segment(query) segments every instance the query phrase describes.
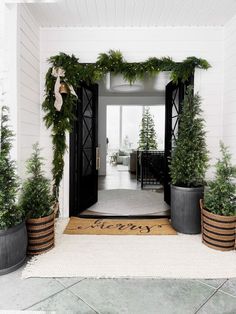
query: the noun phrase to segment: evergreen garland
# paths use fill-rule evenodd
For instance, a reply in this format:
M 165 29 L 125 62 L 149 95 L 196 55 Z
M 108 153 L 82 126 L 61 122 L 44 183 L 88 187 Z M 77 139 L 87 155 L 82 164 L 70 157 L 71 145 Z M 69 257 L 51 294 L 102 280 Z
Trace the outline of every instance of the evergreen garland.
M 170 71 L 172 80 L 177 83 L 179 80 L 186 81 L 193 72 L 195 68 L 208 69 L 210 66 L 206 60 L 193 57 L 188 57 L 182 62 L 175 62 L 170 58 L 150 58 L 146 61 L 138 63 L 129 63 L 125 61 L 120 51 L 109 50 L 109 52 L 100 54 L 95 64 L 81 64 L 78 59 L 74 55 L 70 56 L 64 53 L 52 57 L 48 60 L 51 65 L 46 75 L 45 90 L 46 94 L 45 99 L 42 105 L 45 115 L 44 119 L 47 128 L 51 129 L 52 142 L 53 146 L 53 159 L 52 164 L 53 186 L 54 184 L 53 192 L 55 199 L 58 199 L 59 191 L 59 186 L 63 175 L 64 161 L 64 156 L 66 149 L 66 133 L 71 131 L 72 125 L 74 118 L 73 112 L 77 102 L 77 98 L 69 92 L 66 96 L 63 96 L 63 105 L 60 112 L 56 111 L 54 107 L 54 87 L 56 78 L 52 76 L 52 67 L 62 67 L 65 72 L 64 82 L 73 86 L 75 89 L 84 81 L 89 84 L 99 81 L 106 73 L 111 72 L 116 74 L 121 73 L 125 79 L 131 84 L 137 79 L 142 79 L 157 74 L 162 71 Z
M 8 108 L 5 106 L 2 107 L 1 118 L 0 151 L 0 229 L 6 229 L 15 226 L 23 221 L 23 214 L 21 210 L 16 206 L 16 199 L 19 186 L 18 179 L 16 175 L 16 167 L 15 162 L 11 160 L 10 155 L 10 151 L 12 147 L 12 143 L 13 135 L 12 131 L 9 129 L 8 124 L 9 120 L 8 113 Z
M 151 150 L 155 150 L 157 149 L 156 134 L 155 127 L 154 123 L 153 118 L 150 112 L 150 108 L 148 107 L 147 106 L 143 115 L 141 123 L 141 127 L 139 135 L 139 149 L 142 150 L 146 151 Z
M 206 189 L 204 196 L 204 205 L 206 209 L 215 214 L 226 216 L 231 216 L 236 215 L 236 185 L 234 181 L 236 177 L 236 167 L 231 164 L 231 156 L 228 151 L 228 148 L 222 143 L 220 143 L 220 147 L 222 158 L 217 161 L 216 168 L 216 173 L 215 180 L 211 181 Z
M 204 183 L 204 178 L 208 163 L 208 153 L 205 139 L 204 122 L 203 118 L 201 116 L 202 111 L 200 107 L 200 98 L 198 94 L 194 95 L 192 86 L 188 86 L 183 103 L 183 110 L 180 116 L 178 135 L 172 157 L 170 167 L 170 175 L 172 180 L 172 184 L 177 186 L 190 187 L 202 186 Z
M 23 212 L 24 210 L 26 218 L 39 218 L 47 216 L 52 212 L 52 196 L 50 192 L 50 181 L 46 178 L 44 176 L 42 169 L 43 163 L 43 159 L 40 155 L 40 151 L 38 143 L 33 145 L 33 152 L 31 156 L 27 161 L 27 171 L 30 176 L 25 181 L 22 188 L 22 192 L 20 196 L 19 205 Z

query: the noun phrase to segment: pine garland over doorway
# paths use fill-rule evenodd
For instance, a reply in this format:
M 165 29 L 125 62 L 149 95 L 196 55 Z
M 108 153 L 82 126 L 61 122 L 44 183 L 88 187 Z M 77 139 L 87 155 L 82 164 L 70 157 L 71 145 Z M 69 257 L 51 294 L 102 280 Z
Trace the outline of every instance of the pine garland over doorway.
M 97 62 L 92 64 L 87 63 L 83 64 L 73 55 L 70 56 L 64 53 L 59 53 L 58 55 L 50 57 L 48 60 L 51 66 L 48 70 L 46 75 L 45 90 L 45 99 L 42 106 L 45 113 L 44 120 L 47 128 L 51 129 L 52 142 L 53 146 L 52 174 L 53 178 L 53 193 L 56 200 L 58 200 L 60 183 L 63 175 L 64 163 L 64 155 L 67 148 L 66 143 L 66 133 L 72 131 L 72 124 L 75 118 L 73 113 L 75 107 L 78 102 L 76 96 L 69 91 L 67 95 L 63 98 L 63 104 L 61 111 L 57 111 L 54 106 L 55 97 L 54 92 L 54 86 L 57 78 L 52 75 L 53 68 L 61 68 L 66 72 L 63 81 L 69 86 L 78 87 L 81 82 L 94 83 L 102 79 L 104 75 L 110 72 L 116 74 L 121 73 L 125 80 L 131 84 L 137 79 L 144 79 L 155 75 L 162 71 L 170 71 L 172 80 L 177 83 L 180 80 L 184 82 L 193 74 L 195 68 L 203 69 L 207 69 L 211 66 L 205 59 L 190 57 L 181 62 L 175 62 L 169 57 L 159 58 L 153 57 L 143 62 L 130 63 L 126 62 L 121 52 L 119 51 L 110 50 L 108 53 L 101 53 L 98 57 Z

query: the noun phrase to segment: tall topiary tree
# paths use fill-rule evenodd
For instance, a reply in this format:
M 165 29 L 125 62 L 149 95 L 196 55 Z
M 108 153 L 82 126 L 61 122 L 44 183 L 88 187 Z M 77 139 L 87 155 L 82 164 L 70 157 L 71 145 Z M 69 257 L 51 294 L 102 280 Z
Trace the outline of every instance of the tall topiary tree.
M 3 105 L 1 113 L 0 153 L 0 229 L 6 229 L 14 226 L 22 222 L 23 218 L 22 212 L 20 210 L 16 205 L 16 199 L 19 185 L 18 180 L 16 173 L 16 167 L 15 162 L 11 160 L 10 151 L 12 147 L 13 133 L 10 129 L 8 125 L 9 121 L 8 112 L 8 108 Z
M 231 216 L 236 215 L 236 185 L 234 180 L 236 177 L 236 166 L 233 166 L 231 162 L 231 156 L 227 148 L 221 141 L 220 146 L 222 157 L 216 164 L 216 173 L 215 180 L 209 182 L 208 187 L 206 190 L 204 197 L 204 206 L 211 212 L 215 214 L 227 216 Z
M 194 95 L 192 86 L 188 86 L 183 103 L 182 114 L 180 115 L 178 135 L 175 145 L 176 145 L 173 154 L 170 165 L 170 172 L 172 184 L 177 186 L 190 187 L 202 186 L 204 183 L 205 174 L 208 164 L 208 153 L 205 139 L 204 120 L 201 115 L 202 111 L 200 107 L 201 103 L 201 100 L 198 94 Z
M 20 207 L 24 211 L 27 218 L 40 218 L 49 215 L 52 211 L 52 197 L 50 189 L 50 182 L 47 178 L 46 179 L 42 170 L 43 163 L 43 159 L 40 155 L 40 149 L 38 143 L 33 145 L 33 152 L 31 156 L 27 162 L 27 171 L 29 175 L 28 179 L 23 183 L 22 191 L 19 203 Z
M 142 150 L 148 151 L 149 150 L 156 150 L 158 146 L 157 143 L 156 138 L 156 134 L 154 121 L 152 116 L 150 112 L 150 108 L 148 107 L 147 106 L 143 115 L 141 123 L 141 127 L 139 135 L 139 149 Z

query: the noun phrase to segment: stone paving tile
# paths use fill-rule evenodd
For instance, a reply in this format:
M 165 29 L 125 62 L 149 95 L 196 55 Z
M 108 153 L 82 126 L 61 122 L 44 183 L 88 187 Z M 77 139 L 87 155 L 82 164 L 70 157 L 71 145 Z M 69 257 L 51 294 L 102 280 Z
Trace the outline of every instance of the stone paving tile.
M 63 290 L 65 291 L 60 292 L 37 304 L 36 304 L 28 309 L 31 310 L 43 311 L 41 310 L 49 311 L 54 311 L 58 314 L 62 313 L 63 314 L 67 314 L 71 313 L 76 314 L 76 313 L 81 314 L 95 314 L 96 312 L 92 309 L 90 307 L 68 290 Z
M 115 314 L 119 313 L 138 314 L 149 313 L 174 314 L 192 314 L 214 293 L 215 289 L 196 280 L 179 280 L 131 279 L 118 279 L 114 280 L 110 279 L 102 279 L 96 280 L 90 279 L 86 279 L 68 289 L 74 293 L 99 312 L 103 314 Z
M 236 297 L 236 279 L 230 279 L 226 281 L 224 285 L 220 288 L 220 290 L 230 294 Z
M 15 310 L 5 310 L 1 311 L 0 309 L 0 314 L 56 314 L 56 312 L 54 311 L 29 311 L 25 310 L 27 311 Z
M 79 282 L 80 281 L 84 279 L 83 277 L 56 277 L 55 279 L 61 283 L 64 287 L 67 287 Z
M 226 280 L 227 279 L 199 279 L 201 280 L 197 280 L 199 281 L 206 284 L 211 286 L 215 288 L 219 288 Z
M 0 285 L 1 289 L 0 298 L 0 310 L 20 310 L 28 307 L 50 296 L 51 295 L 64 289 L 64 286 L 54 279 L 52 278 L 37 278 L 21 279 L 21 273 L 23 268 L 22 268 L 14 272 L 6 275 L 0 276 Z
M 235 314 L 236 312 L 236 298 L 229 295 L 223 292 L 219 291 L 217 291 L 217 293 L 212 296 L 209 300 L 197 313 L 198 314 Z

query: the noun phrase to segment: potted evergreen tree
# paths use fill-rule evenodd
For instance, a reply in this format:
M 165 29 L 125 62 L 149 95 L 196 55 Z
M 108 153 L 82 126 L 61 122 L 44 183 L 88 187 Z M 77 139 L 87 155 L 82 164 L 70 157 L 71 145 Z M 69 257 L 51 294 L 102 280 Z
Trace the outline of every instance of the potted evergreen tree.
M 170 162 L 171 190 L 171 222 L 173 227 L 179 232 L 189 234 L 196 234 L 201 232 L 201 225 L 199 199 L 202 198 L 205 174 L 208 163 L 208 153 L 205 139 L 204 120 L 201 116 L 202 111 L 200 107 L 201 102 L 198 94 L 194 95 L 192 86 L 188 86 L 182 106 L 182 114 L 180 115 L 178 135 L 172 157 Z
M 16 199 L 19 187 L 18 180 L 16 173 L 16 167 L 15 162 L 10 159 L 10 152 L 12 145 L 13 134 L 8 125 L 9 118 L 8 115 L 8 108 L 4 106 L 1 113 L 0 152 L 0 275 L 8 273 L 15 270 L 23 264 L 26 258 L 27 238 L 27 233 L 23 213 L 17 205 L 16 203 Z
M 144 112 L 141 123 L 141 127 L 139 135 L 139 149 L 144 151 L 155 150 L 157 149 L 157 145 L 156 136 L 155 126 L 152 115 L 151 115 L 149 107 L 147 107 Z
M 41 254 L 49 250 L 54 247 L 54 212 L 52 207 L 53 201 L 51 193 L 50 181 L 45 177 L 42 169 L 43 163 L 43 159 L 40 155 L 40 149 L 38 143 L 33 145 L 33 151 L 31 157 L 27 161 L 27 171 L 29 176 L 23 184 L 19 202 L 20 208 L 25 212 L 28 236 L 28 247 L 27 254 L 32 255 Z
M 222 157 L 216 164 L 216 172 L 215 179 L 209 182 L 209 183 L 205 190 L 204 199 L 200 201 L 202 214 L 202 239 L 204 244 L 212 248 L 225 251 L 228 250 L 232 250 L 235 248 L 236 226 L 236 185 L 235 181 L 236 177 L 236 166 L 233 166 L 231 162 L 231 156 L 226 146 L 221 141 L 220 145 L 220 149 Z

